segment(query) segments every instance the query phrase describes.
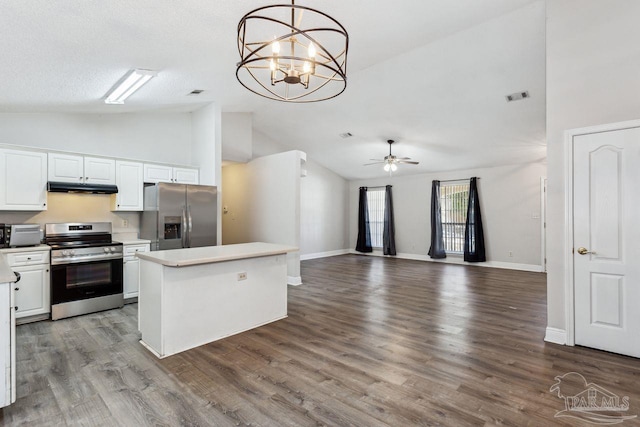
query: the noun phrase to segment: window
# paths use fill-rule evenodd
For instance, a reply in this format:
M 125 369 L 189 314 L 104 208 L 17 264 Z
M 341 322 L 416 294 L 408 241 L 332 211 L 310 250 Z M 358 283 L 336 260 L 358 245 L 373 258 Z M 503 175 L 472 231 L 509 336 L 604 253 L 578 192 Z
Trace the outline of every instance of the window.
M 375 190 L 371 190 L 367 189 L 367 199 L 369 220 L 371 239 L 371 246 L 375 248 L 382 248 L 383 246 L 384 212 L 385 206 L 385 189 Z
M 446 253 L 463 253 L 464 249 L 464 240 L 469 192 L 469 183 L 452 183 L 450 184 L 441 184 L 440 191 L 440 197 L 441 213 L 444 241 L 444 248 Z

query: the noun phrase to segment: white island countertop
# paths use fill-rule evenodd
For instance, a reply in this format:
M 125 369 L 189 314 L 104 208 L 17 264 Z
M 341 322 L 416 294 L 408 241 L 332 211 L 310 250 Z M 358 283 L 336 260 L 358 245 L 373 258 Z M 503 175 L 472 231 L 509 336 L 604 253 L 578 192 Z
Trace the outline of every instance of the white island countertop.
M 296 247 L 284 245 L 259 242 L 249 243 L 181 249 L 166 250 L 143 253 L 138 252 L 136 256 L 141 259 L 164 265 L 170 267 L 181 267 L 220 262 L 243 259 L 269 256 L 298 251 Z

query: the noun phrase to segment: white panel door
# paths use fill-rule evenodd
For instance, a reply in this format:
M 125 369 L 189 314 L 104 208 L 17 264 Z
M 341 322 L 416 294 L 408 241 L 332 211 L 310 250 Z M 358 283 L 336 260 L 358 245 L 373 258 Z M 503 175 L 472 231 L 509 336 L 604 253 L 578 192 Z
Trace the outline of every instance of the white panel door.
M 84 181 L 84 160 L 83 156 L 54 153 L 48 153 L 48 175 L 49 181 L 81 183 Z
M 575 344 L 633 356 L 640 357 L 640 311 L 637 306 L 640 300 L 640 198 L 640 127 L 578 136 L 574 137 L 574 263 Z
M 93 184 L 116 185 L 116 171 L 115 160 L 106 158 L 84 157 L 84 169 L 85 183 Z
M 138 297 L 139 287 L 139 278 L 140 260 L 136 258 L 129 258 L 124 261 L 123 266 L 123 291 L 125 299 L 129 298 Z

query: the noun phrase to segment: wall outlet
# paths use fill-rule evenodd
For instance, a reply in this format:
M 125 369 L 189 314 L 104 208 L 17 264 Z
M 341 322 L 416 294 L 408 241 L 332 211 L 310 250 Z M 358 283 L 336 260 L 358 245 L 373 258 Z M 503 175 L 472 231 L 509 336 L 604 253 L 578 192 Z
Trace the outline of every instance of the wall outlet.
M 513 257 L 513 252 L 511 251 L 509 251 L 508 255 L 509 257 Z
M 125 219 L 123 220 L 122 221 L 122 227 L 124 228 L 128 228 L 129 224 L 129 221 Z
M 237 278 L 238 281 L 246 280 L 247 278 L 247 273 L 245 272 L 240 272 L 242 273 L 238 273 Z

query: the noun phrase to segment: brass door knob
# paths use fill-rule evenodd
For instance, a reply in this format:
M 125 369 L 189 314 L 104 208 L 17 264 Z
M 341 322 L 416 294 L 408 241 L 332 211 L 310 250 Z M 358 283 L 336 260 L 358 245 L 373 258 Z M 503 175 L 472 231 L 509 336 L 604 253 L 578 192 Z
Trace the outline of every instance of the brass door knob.
M 595 256 L 596 252 L 587 250 L 586 248 L 582 247 L 581 247 L 577 249 L 577 251 L 580 255 L 593 254 L 594 254 Z

